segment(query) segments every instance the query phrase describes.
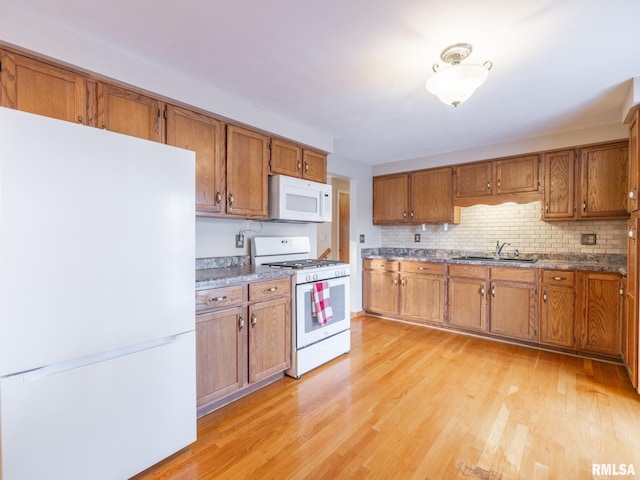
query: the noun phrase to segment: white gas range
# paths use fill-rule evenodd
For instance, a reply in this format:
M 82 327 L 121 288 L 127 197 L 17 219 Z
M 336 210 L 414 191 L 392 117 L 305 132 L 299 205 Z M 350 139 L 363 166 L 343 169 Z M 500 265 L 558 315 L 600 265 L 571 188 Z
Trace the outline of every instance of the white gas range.
M 330 260 L 316 260 L 311 258 L 310 238 L 306 237 L 255 237 L 252 242 L 252 261 L 254 265 L 260 265 L 271 268 L 286 268 L 294 270 L 295 293 L 292 297 L 293 330 L 292 335 L 292 367 L 285 372 L 292 377 L 298 378 L 303 374 L 341 355 L 350 352 L 350 312 L 349 265 L 338 261 Z M 315 283 L 326 282 L 331 303 L 333 318 L 323 325 L 313 313 L 312 302 L 312 293 Z

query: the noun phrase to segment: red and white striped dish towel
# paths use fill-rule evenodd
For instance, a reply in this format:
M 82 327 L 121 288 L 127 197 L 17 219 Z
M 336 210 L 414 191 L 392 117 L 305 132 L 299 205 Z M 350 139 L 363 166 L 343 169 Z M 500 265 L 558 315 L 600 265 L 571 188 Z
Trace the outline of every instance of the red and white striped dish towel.
M 325 282 L 318 282 L 313 284 L 312 293 L 312 315 L 316 317 L 320 325 L 324 325 L 333 319 L 333 315 L 332 311 L 329 286 L 328 282 L 324 281 Z

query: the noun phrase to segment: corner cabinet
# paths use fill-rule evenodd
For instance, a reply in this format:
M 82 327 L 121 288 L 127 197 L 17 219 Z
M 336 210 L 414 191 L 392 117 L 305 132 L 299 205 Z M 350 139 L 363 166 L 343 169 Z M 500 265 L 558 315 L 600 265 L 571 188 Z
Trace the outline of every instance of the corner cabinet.
M 252 130 L 228 124 L 226 147 L 227 151 L 226 162 L 226 211 L 228 215 L 246 218 L 266 219 L 268 215 L 268 153 L 269 137 Z
M 196 381 L 198 416 L 203 415 L 234 399 L 249 393 L 284 375 L 284 371 L 290 367 L 291 357 L 291 282 L 288 277 L 239 285 L 196 291 Z
M 431 223 L 459 223 L 459 210 L 453 206 L 453 171 L 451 167 L 435 169 L 429 169 L 407 173 L 379 176 L 373 178 L 373 223 L 379 225 L 414 224 Z

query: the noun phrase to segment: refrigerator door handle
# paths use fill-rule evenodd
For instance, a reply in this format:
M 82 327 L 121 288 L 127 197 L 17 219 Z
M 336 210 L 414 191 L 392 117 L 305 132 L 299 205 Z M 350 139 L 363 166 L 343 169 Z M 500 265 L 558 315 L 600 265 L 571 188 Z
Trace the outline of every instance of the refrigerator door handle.
M 25 372 L 16 373 L 8 376 L 23 375 L 23 382 L 32 382 L 50 376 L 74 369 L 110 360 L 119 357 L 136 353 L 174 343 L 183 335 L 188 332 L 151 340 L 117 349 L 49 365 Z

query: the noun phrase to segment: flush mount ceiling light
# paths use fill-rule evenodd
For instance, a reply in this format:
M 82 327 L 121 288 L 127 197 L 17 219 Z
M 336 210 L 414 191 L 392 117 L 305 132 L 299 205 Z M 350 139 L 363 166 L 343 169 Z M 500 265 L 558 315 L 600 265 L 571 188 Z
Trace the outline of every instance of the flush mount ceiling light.
M 444 103 L 456 107 L 461 103 L 468 99 L 477 88 L 484 83 L 488 76 L 488 72 L 492 67 L 492 62 L 488 61 L 482 64 L 460 63 L 472 53 L 472 45 L 465 43 L 460 43 L 445 48 L 440 55 L 442 61 L 452 65 L 442 68 L 437 64 L 433 65 L 434 74 L 426 81 L 426 89 L 437 97 Z

